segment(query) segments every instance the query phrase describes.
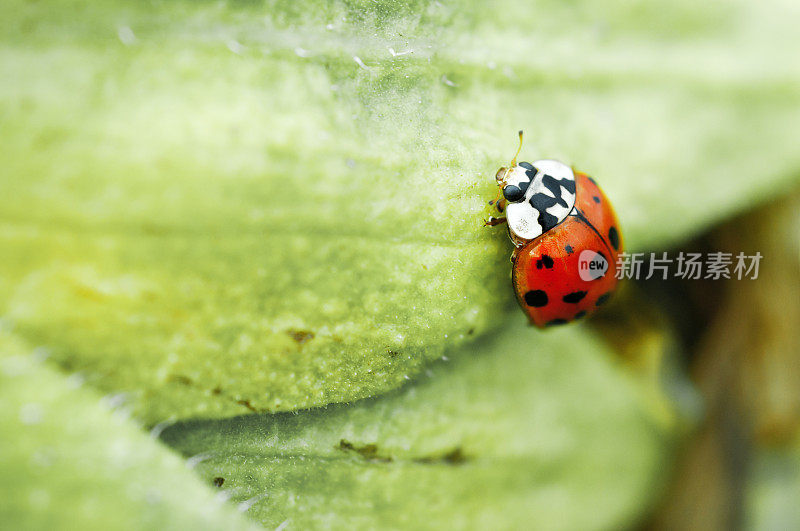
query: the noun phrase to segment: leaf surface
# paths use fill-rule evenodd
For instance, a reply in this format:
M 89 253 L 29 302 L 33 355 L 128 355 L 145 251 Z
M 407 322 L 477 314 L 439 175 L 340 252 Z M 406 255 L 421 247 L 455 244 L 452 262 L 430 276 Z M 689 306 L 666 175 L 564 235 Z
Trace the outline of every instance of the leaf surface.
M 250 529 L 254 526 L 201 482 L 179 457 L 142 432 L 121 409 L 113 409 L 118 397 L 109 394 L 101 401 L 95 392 L 82 386 L 81 379 L 75 376 L 66 377 L 50 369 L 44 362 L 45 351 L 34 350 L 7 330 L 4 323 L 0 330 L 0 490 L 0 519 L 5 527 L 16 529 L 100 529 L 108 530 L 147 529 Z
M 796 126 L 800 121 L 798 55 L 791 53 L 796 7 L 786 2 L 708 4 L 678 0 L 630 9 L 628 2 L 504 2 L 495 6 L 435 2 L 87 3 L 63 1 L 41 4 L 10 0 L 0 7 L 0 188 L 0 309 L 25 339 L 52 349 L 52 361 L 106 392 L 124 392 L 137 415 L 151 425 L 169 418 L 218 417 L 254 411 L 283 411 L 353 400 L 394 389 L 448 351 L 502 325 L 515 304 L 508 283 L 510 245 L 502 230 L 483 228 L 495 170 L 511 156 L 517 128 L 527 130 L 524 158 L 556 157 L 594 174 L 615 203 L 629 249 L 653 249 L 670 245 L 797 182 Z
M 248 512 L 267 528 L 288 520 L 293 528 L 463 528 L 610 529 L 630 526 L 659 494 L 671 461 L 677 420 L 672 411 L 665 415 L 624 369 L 615 363 L 603 342 L 586 328 L 553 331 L 533 343 L 521 341 L 529 331 L 520 314 L 502 336 L 478 341 L 447 361 L 437 362 L 414 384 L 377 398 L 293 413 L 250 415 L 215 421 L 188 421 L 167 428 L 161 438 L 189 458 L 204 457 L 197 469 L 204 478 L 224 477 L 227 491 L 235 501 L 259 499 Z

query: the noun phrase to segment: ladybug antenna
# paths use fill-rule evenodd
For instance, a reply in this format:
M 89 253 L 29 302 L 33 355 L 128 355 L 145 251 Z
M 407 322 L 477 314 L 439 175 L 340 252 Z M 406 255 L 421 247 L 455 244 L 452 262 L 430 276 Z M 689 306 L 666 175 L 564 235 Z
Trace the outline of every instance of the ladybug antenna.
M 518 133 L 519 137 L 519 146 L 511 162 L 511 167 L 513 167 L 517 165 L 517 158 L 521 150 L 523 142 L 523 132 L 521 129 Z

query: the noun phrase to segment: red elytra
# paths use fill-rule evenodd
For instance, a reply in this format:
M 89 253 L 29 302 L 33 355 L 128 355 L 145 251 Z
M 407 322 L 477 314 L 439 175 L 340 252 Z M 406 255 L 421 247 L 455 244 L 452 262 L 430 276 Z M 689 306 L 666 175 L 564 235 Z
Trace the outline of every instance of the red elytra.
M 615 213 L 608 199 L 596 183 L 583 173 L 575 172 L 576 192 L 575 206 L 565 220 L 540 236 L 526 243 L 514 252 L 512 282 L 520 305 L 532 324 L 541 327 L 563 324 L 590 314 L 598 307 L 607 301 L 617 284 L 616 271 L 617 256 L 622 251 L 622 242 Z M 599 254 L 607 262 L 607 269 L 603 275 L 591 280 L 581 279 L 580 268 L 584 266 L 584 276 L 590 276 L 585 270 L 590 267 L 593 257 L 591 251 Z

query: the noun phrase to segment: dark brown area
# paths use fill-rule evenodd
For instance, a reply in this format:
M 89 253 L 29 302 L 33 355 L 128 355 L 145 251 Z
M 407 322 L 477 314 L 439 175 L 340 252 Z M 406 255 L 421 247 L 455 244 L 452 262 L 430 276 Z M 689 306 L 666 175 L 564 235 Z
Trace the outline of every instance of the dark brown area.
M 193 385 L 193 380 L 185 375 L 175 374 L 171 374 L 167 377 L 167 381 L 177 383 L 184 385 Z
M 353 452 L 359 455 L 366 460 L 380 462 L 392 462 L 392 456 L 381 456 L 378 452 L 378 446 L 372 443 L 359 446 L 352 443 L 344 439 L 341 439 L 339 445 L 335 447 L 339 450 L 347 452 Z
M 300 345 L 302 345 L 307 342 L 311 340 L 316 336 L 312 331 L 294 329 L 290 329 L 285 332 Z
M 394 462 L 395 458 L 390 455 L 380 453 L 377 445 L 373 443 L 358 445 L 344 439 L 341 439 L 339 443 L 335 448 L 344 452 L 351 452 L 359 455 L 364 459 L 372 462 L 389 463 Z M 460 446 L 441 454 L 429 455 L 412 459 L 413 462 L 424 464 L 436 464 L 459 465 L 465 463 L 468 459 Z
M 259 410 L 253 406 L 252 405 L 249 400 L 237 400 L 237 403 L 241 405 L 254 412 L 258 412 Z
M 465 456 L 461 447 L 457 447 L 439 456 L 428 456 L 416 459 L 417 462 L 422 463 L 429 464 L 442 463 L 452 465 L 461 465 L 467 461 L 467 457 Z

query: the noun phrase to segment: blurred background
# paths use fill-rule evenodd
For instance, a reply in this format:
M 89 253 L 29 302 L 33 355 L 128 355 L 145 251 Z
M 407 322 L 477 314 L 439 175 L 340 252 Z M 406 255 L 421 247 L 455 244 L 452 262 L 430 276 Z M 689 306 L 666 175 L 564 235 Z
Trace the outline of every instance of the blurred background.
M 551 1 L 520 2 L 314 0 L 146 1 L 7 0 L 0 8 L 0 515 L 14 529 L 462 528 L 547 529 L 800 529 L 800 156 L 796 141 L 800 128 L 800 6 L 789 0 L 707 2 Z M 510 285 L 510 243 L 503 229 L 482 226 L 496 192 L 494 174 L 514 153 L 518 129 L 526 130 L 521 160 L 556 158 L 594 176 L 615 206 L 628 252 L 762 254 L 758 279 L 626 280 L 608 306 L 588 320 L 544 332 L 527 327 Z

